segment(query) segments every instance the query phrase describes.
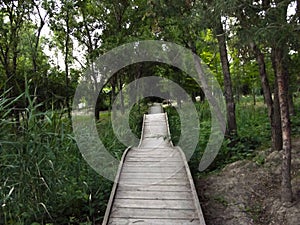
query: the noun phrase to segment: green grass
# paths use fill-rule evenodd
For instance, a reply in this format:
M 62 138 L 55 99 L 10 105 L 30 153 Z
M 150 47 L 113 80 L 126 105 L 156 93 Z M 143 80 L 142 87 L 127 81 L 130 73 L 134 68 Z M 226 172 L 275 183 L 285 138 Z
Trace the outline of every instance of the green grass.
M 42 113 L 38 111 L 38 106 L 32 101 L 24 114 L 24 118 L 16 131 L 16 124 L 12 122 L 9 118 L 2 115 L 0 123 L 1 128 L 0 145 L 0 224 L 46 224 L 78 224 L 82 222 L 100 222 L 105 211 L 106 207 L 106 200 L 109 196 L 112 183 L 106 180 L 93 171 L 82 157 L 75 142 L 72 132 L 71 122 L 62 115 L 61 112 L 48 112 Z M 8 103 L 4 98 L 0 98 L 0 108 L 5 109 L 9 108 Z M 1 113 L 8 112 L 2 110 Z
M 19 125 L 11 121 L 9 114 L 12 105 L 12 101 L 6 97 L 4 93 L 0 98 L 0 113 L 1 117 L 0 126 L 0 218 L 0 224 L 90 224 L 101 223 L 106 209 L 106 205 L 111 191 L 112 183 L 99 175 L 91 168 L 83 158 L 76 144 L 72 130 L 71 121 L 67 119 L 64 112 L 55 111 L 39 112 L 39 106 L 27 92 L 22 96 L 27 98 L 29 104 Z M 101 112 L 101 118 L 97 125 L 99 137 L 108 151 L 116 158 L 120 159 L 126 146 L 121 143 L 114 134 L 111 122 L 111 112 Z M 134 105 L 129 116 L 129 124 L 134 134 L 139 138 L 142 124 L 143 114 L 147 111 L 147 106 L 141 102 L 141 105 Z M 83 123 L 87 119 L 83 115 L 80 119 Z
M 238 136 L 231 139 L 225 139 L 222 144 L 222 146 L 216 158 L 206 171 L 201 173 L 198 172 L 198 166 L 202 156 L 210 134 L 211 124 L 209 107 L 207 102 L 195 104 L 199 114 L 200 130 L 199 143 L 189 163 L 191 170 L 194 175 L 202 176 L 219 170 L 229 163 L 239 160 L 246 159 L 253 159 L 259 164 L 263 164 L 263 159 L 257 156 L 258 149 L 265 149 L 271 147 L 271 130 L 267 113 L 267 109 L 263 102 L 263 98 L 261 96 L 257 98 L 257 104 L 253 106 L 252 97 L 245 97 L 241 98 L 240 102 L 236 104 L 236 117 L 238 129 Z M 180 137 L 180 119 L 175 108 L 170 107 L 166 109 L 168 113 L 171 134 L 173 142 L 177 143 Z M 295 98 L 296 115 L 291 117 L 292 129 L 292 134 L 296 135 L 300 133 L 300 114 L 299 110 L 300 102 L 299 98 Z

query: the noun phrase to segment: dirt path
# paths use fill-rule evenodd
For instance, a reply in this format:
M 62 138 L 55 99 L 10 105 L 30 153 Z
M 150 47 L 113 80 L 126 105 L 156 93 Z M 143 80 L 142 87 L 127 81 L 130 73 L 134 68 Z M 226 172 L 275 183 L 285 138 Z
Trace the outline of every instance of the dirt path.
M 300 138 L 296 138 L 293 141 L 292 179 L 294 202 L 289 205 L 282 205 L 280 201 L 281 156 L 281 152 L 272 152 L 268 150 L 259 153 L 259 157 L 264 160 L 262 164 L 254 161 L 238 161 L 228 165 L 218 174 L 210 175 L 209 177 L 198 179 L 196 183 L 201 204 L 207 225 L 249 225 L 253 224 L 264 225 L 300 225 Z

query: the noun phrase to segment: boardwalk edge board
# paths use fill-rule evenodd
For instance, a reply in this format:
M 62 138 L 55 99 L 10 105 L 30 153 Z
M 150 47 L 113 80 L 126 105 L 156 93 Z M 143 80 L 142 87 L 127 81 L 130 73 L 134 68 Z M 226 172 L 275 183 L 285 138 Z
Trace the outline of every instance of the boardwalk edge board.
M 108 224 L 108 222 L 110 214 L 114 200 L 116 193 L 117 188 L 119 183 L 121 172 L 122 171 L 124 162 L 127 154 L 131 148 L 131 146 L 129 146 L 124 152 L 121 159 L 118 169 L 115 179 L 112 189 L 111 193 L 107 206 L 104 218 L 102 224 L 104 225 Z
M 142 127 L 141 136 L 139 144 L 137 148 L 140 148 L 142 144 L 142 142 L 144 138 L 144 130 L 146 118 L 146 114 L 143 115 L 143 120 Z
M 199 216 L 200 224 L 201 224 L 205 225 L 205 221 L 203 215 L 202 208 L 201 210 L 200 202 L 198 196 L 193 180 L 189 167 L 187 162 L 186 157 L 182 149 L 178 146 L 174 147 L 177 148 L 179 152 L 180 152 L 184 162 L 186 171 L 189 181 L 193 196 L 195 201 L 194 202 L 196 208 Z

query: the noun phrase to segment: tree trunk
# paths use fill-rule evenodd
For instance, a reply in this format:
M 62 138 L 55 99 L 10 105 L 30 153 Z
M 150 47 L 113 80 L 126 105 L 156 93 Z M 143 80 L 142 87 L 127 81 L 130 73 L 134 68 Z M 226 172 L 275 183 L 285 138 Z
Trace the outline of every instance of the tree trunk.
M 276 64 L 274 48 L 271 51 L 271 57 L 272 65 L 274 72 L 275 77 L 274 86 L 274 132 L 276 133 L 275 135 L 279 138 L 280 135 L 280 139 L 279 140 L 278 138 L 274 144 L 276 150 L 282 150 L 283 144 L 282 135 L 281 118 L 280 109 L 278 89 L 277 74 Z
M 256 104 L 256 97 L 255 88 L 253 88 L 252 90 L 253 102 L 254 107 Z
M 293 93 L 289 91 L 288 98 L 289 111 L 290 115 L 295 115 L 295 110 L 293 98 Z
M 277 76 L 278 90 L 278 94 L 280 106 L 281 120 L 282 127 L 283 147 L 282 171 L 282 180 L 281 189 L 282 187 L 281 196 L 282 202 L 286 203 L 292 201 L 292 197 L 291 174 L 291 133 L 290 118 L 288 104 L 288 80 L 287 73 L 285 73 L 283 63 L 283 50 L 275 47 L 274 52 Z
M 121 113 L 124 114 L 125 111 L 124 106 L 124 97 L 122 89 L 123 89 L 123 85 L 121 75 L 120 73 L 119 78 L 119 84 L 120 98 L 121 101 L 120 104 Z
M 274 111 L 273 119 L 274 135 L 276 138 L 274 144 L 274 150 L 282 150 L 283 146 L 282 132 L 281 119 L 280 106 L 279 102 L 277 76 L 278 75 L 275 75 L 274 100 L 274 107 L 273 105 Z
M 295 115 L 295 111 L 293 99 L 293 94 L 292 90 L 288 87 L 288 98 L 289 114 L 291 115 Z M 287 65 L 285 62 L 284 67 L 284 72 L 288 78 L 288 83 L 290 83 L 290 78 Z M 287 54 L 286 57 L 289 57 Z
M 110 101 L 111 105 L 110 103 L 109 110 L 110 110 L 112 114 L 112 118 L 116 119 L 115 118 L 116 114 L 114 113 L 117 113 L 113 111 L 113 108 L 114 102 L 116 98 L 116 87 L 118 84 L 117 85 L 116 75 L 115 75 L 111 77 L 110 82 L 111 86 Z
M 100 96 L 98 96 L 95 107 L 95 120 L 98 121 L 99 121 L 100 117 L 100 107 L 101 101 Z
M 272 149 L 275 150 L 281 150 L 282 148 L 282 138 L 281 125 L 279 109 L 278 104 L 278 94 L 274 92 L 274 102 L 272 99 L 272 95 L 268 77 L 267 75 L 265 62 L 264 55 L 255 43 L 251 43 L 251 47 L 254 51 L 259 68 L 260 77 L 263 90 L 264 100 L 267 106 L 268 112 L 268 116 L 270 121 L 271 127 Z
M 290 63 L 290 57 L 287 51 L 284 51 L 283 54 L 284 54 L 283 57 L 283 71 L 288 80 L 287 82 L 290 83 L 290 78 L 289 73 L 288 66 Z M 293 98 L 292 89 L 288 86 L 287 85 L 288 91 L 288 99 L 289 113 L 290 115 L 294 115 L 294 109 Z
M 68 114 L 68 118 L 71 119 L 71 109 L 70 105 L 69 86 L 69 66 L 68 62 L 69 50 L 70 37 L 69 36 L 70 32 L 69 15 L 68 10 L 67 13 L 65 20 L 66 24 L 66 29 L 65 46 L 65 73 L 66 91 L 66 105 Z
M 227 110 L 227 118 L 228 122 L 227 133 L 229 136 L 233 136 L 237 134 L 237 128 L 235 112 L 235 106 L 233 94 L 232 89 L 232 85 L 230 73 L 228 57 L 227 53 L 227 49 L 225 35 L 221 21 L 219 20 L 218 24 L 216 28 L 216 33 L 219 46 L 219 50 L 221 59 L 222 67 L 224 78 L 224 86 L 225 98 Z

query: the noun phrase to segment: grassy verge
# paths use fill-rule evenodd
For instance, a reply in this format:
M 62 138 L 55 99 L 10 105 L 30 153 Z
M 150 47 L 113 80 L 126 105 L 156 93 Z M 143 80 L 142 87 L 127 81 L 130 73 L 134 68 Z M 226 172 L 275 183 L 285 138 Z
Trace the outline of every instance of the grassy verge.
M 256 105 L 253 105 L 251 97 L 243 97 L 236 105 L 236 117 L 238 128 L 238 136 L 230 140 L 226 139 L 223 142 L 220 150 L 216 158 L 207 170 L 203 173 L 198 173 L 198 166 L 202 156 L 210 134 L 211 124 L 209 107 L 207 102 L 195 104 L 199 114 L 200 130 L 199 143 L 189 163 L 191 170 L 194 175 L 203 176 L 212 172 L 215 172 L 219 170 L 229 163 L 244 159 L 251 159 L 258 160 L 258 164 L 261 159 L 257 158 L 257 150 L 262 149 L 269 148 L 270 146 L 271 133 L 269 121 L 267 115 L 267 110 L 262 97 L 258 97 L 257 100 Z M 180 137 L 180 119 L 175 108 L 170 107 L 165 110 L 168 112 L 170 128 L 173 142 L 177 143 Z M 296 115 L 291 116 L 292 130 L 292 134 L 296 135 L 300 133 L 300 110 L 296 110 L 300 108 L 300 99 L 296 97 L 295 102 Z
M 91 168 L 83 158 L 76 144 L 72 130 L 71 122 L 64 116 L 64 112 L 53 111 L 45 112 L 40 112 L 36 103 L 28 96 L 29 105 L 25 112 L 19 126 L 10 120 L 9 114 L 12 102 L 4 96 L 0 96 L 0 110 L 1 116 L 0 129 L 0 224 L 32 224 L 36 225 L 41 224 L 98 224 L 102 221 L 111 189 L 112 183 L 99 175 Z M 100 120 L 97 124 L 98 132 L 101 140 L 107 149 L 115 157 L 120 159 L 125 147 L 117 138 L 114 133 L 109 112 L 102 112 Z M 142 106 L 135 105 L 131 111 L 129 122 L 132 132 L 139 136 L 142 123 L 142 116 L 147 108 L 143 105 Z

